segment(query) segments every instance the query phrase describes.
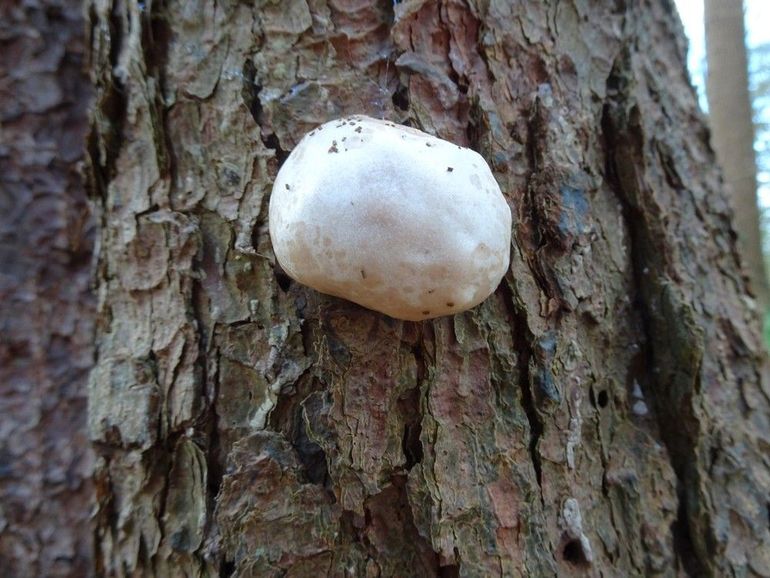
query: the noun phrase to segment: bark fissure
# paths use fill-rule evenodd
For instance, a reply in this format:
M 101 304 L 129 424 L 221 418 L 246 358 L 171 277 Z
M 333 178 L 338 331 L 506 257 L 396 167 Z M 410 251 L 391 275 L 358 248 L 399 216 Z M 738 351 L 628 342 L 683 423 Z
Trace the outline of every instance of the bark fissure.
M 529 438 L 527 446 L 534 473 L 540 492 L 540 501 L 544 503 L 544 497 L 542 491 L 542 472 L 541 459 L 538 449 L 538 444 L 543 433 L 543 423 L 538 412 L 532 390 L 534 386 L 533 378 L 530 372 L 533 353 L 531 342 L 532 337 L 528 329 L 526 314 L 517 303 L 514 297 L 514 291 L 509 281 L 505 278 L 500 286 L 511 322 L 511 330 L 515 349 L 517 353 L 517 372 L 519 376 L 519 385 L 521 404 L 526 415 L 529 426 Z
M 672 280 L 657 281 L 654 271 L 660 272 L 667 255 L 655 251 L 656 241 L 649 229 L 661 226 L 655 222 L 660 218 L 641 204 L 645 193 L 640 189 L 643 153 L 641 147 L 645 137 L 639 117 L 642 113 L 634 97 L 632 54 L 627 47 L 617 57 L 607 83 L 609 98 L 605 106 L 602 121 L 603 135 L 606 145 L 607 173 L 614 192 L 623 206 L 625 228 L 629 231 L 629 252 L 632 271 L 632 302 L 637 304 L 644 335 L 643 350 L 647 359 L 645 382 L 654 401 L 661 435 L 669 451 L 669 457 L 677 478 L 677 489 L 679 504 L 676 521 L 672 529 L 676 552 L 685 572 L 691 576 L 713 575 L 713 570 L 703 563 L 705 552 L 697 553 L 691 533 L 695 514 L 687 508 L 694 498 L 691 487 L 698 482 L 693 466 L 699 433 L 690 433 L 690 423 L 697 424 L 697 418 L 692 415 L 672 417 L 666 408 L 686 409 L 670 391 L 671 385 L 662 383 L 661 368 L 670 365 L 670 344 L 664 343 L 665 335 L 676 335 L 679 331 L 673 324 L 682 322 L 674 312 L 669 316 L 653 312 L 660 302 L 658 295 L 674 285 Z M 699 363 L 696 359 L 690 370 L 681 372 L 686 376 L 699 375 Z M 680 386 L 692 391 L 697 385 L 685 382 Z M 683 422 L 689 426 L 682 428 Z

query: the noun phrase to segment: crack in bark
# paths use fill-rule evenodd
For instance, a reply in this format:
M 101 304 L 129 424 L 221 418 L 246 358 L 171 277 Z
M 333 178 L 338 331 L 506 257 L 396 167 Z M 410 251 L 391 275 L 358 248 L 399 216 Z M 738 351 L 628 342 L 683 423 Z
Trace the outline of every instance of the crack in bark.
M 106 199 L 107 184 L 114 176 L 116 163 L 121 144 L 124 140 L 123 128 L 127 119 L 128 98 L 123 89 L 118 86 L 117 78 L 111 72 L 117 64 L 118 52 L 124 35 L 120 21 L 113 8 L 108 15 L 109 37 L 109 66 L 96 71 L 94 81 L 99 97 L 93 107 L 93 119 L 86 140 L 87 159 L 89 163 L 88 195 L 101 201 Z M 99 17 L 93 4 L 89 6 L 88 18 L 91 42 L 95 44 L 99 29 Z M 103 43 L 107 38 L 99 38 Z M 105 228 L 103 223 L 101 229 Z
M 278 162 L 277 171 L 289 155 L 291 151 L 284 150 L 281 146 L 277 135 L 273 132 L 266 131 L 262 120 L 263 110 L 260 95 L 263 87 L 256 82 L 256 68 L 252 60 L 248 59 L 244 62 L 242 73 L 243 81 L 241 95 L 244 103 L 258 127 L 260 131 L 260 137 L 266 148 L 274 150 Z
M 506 277 L 499 287 L 508 312 L 508 316 L 512 320 L 511 331 L 514 347 L 517 354 L 517 366 L 519 374 L 519 386 L 521 393 L 521 403 L 529 424 L 529 436 L 528 449 L 540 493 L 541 503 L 545 506 L 542 488 L 542 466 L 538 448 L 538 444 L 543 432 L 544 424 L 537 411 L 532 390 L 532 379 L 530 373 L 530 361 L 533 357 L 533 349 L 531 343 L 532 337 L 528 329 L 526 318 L 526 311 L 521 310 L 516 304 L 512 282 Z
M 653 318 L 651 296 L 661 289 L 655 285 L 648 271 L 661 268 L 662 254 L 652 259 L 648 251 L 655 246 L 649 228 L 649 220 L 656 218 L 636 204 L 642 200 L 632 198 L 642 194 L 638 182 L 630 182 L 629 173 L 637 178 L 634 161 L 644 159 L 641 149 L 644 137 L 638 116 L 642 114 L 637 106 L 633 93 L 631 52 L 626 46 L 616 59 L 607 82 L 607 97 L 602 117 L 602 133 L 605 143 L 607 163 L 606 173 L 612 190 L 622 206 L 623 218 L 629 237 L 629 249 L 634 297 L 632 301 L 641 318 L 644 337 L 643 346 L 647 361 L 646 366 L 652 373 L 646 381 L 652 385 L 657 410 L 666 405 L 679 408 L 673 393 L 669 393 L 673 383 L 664 389 L 656 372 L 660 366 L 669 363 L 656 351 L 665 345 L 658 336 L 663 334 Z M 686 573 L 691 576 L 711 576 L 710 565 L 699 556 L 691 532 L 691 513 L 687 507 L 698 496 L 687 495 L 691 484 L 696 483 L 692 460 L 697 440 L 690 437 L 687 427 L 682 427 L 682 423 L 667 423 L 667 416 L 658 410 L 658 422 L 662 438 L 669 451 L 669 458 L 676 476 L 679 507 L 676 520 L 671 529 L 675 546 L 674 550 Z M 685 422 L 697 419 L 690 415 L 681 417 Z M 673 318 L 669 322 L 678 323 L 679 319 Z M 657 273 L 665 276 L 665 270 Z
M 407 391 L 397 402 L 399 410 L 404 419 L 404 430 L 402 440 L 402 449 L 406 462 L 405 467 L 407 471 L 412 469 L 417 463 L 421 463 L 424 457 L 424 451 L 421 438 L 423 414 L 421 407 L 421 402 L 423 398 L 423 386 L 428 374 L 427 354 L 424 341 L 425 335 L 423 326 L 419 324 L 419 334 L 416 341 L 411 347 L 411 352 L 414 358 L 416 366 L 416 382 L 415 387 Z
M 158 167 L 170 180 L 170 194 L 173 194 L 177 180 L 177 159 L 170 131 L 168 110 L 165 101 L 166 87 L 166 67 L 170 46 L 172 32 L 166 18 L 167 8 L 165 0 L 161 0 L 150 4 L 142 14 L 142 40 L 141 44 L 145 63 L 148 73 L 157 83 L 157 89 L 154 94 L 155 97 L 150 104 L 149 109 L 157 158 Z

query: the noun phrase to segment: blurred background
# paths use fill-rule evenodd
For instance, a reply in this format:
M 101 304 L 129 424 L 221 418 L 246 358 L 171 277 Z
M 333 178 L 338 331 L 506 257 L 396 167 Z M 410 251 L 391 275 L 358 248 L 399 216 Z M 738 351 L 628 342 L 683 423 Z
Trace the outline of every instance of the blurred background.
M 764 321 L 765 342 L 770 346 L 770 294 L 768 290 L 767 273 L 770 269 L 770 0 L 675 0 L 689 41 L 688 66 L 702 110 L 708 115 L 712 131 L 712 141 L 725 171 L 725 179 L 733 197 L 733 205 L 736 211 L 736 229 L 744 244 L 744 254 Z

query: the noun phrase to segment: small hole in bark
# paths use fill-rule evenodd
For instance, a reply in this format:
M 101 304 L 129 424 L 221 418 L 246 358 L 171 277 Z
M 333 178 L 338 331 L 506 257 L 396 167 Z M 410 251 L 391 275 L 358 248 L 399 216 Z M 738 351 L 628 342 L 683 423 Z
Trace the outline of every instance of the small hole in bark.
M 393 105 L 397 108 L 403 111 L 407 111 L 409 108 L 409 97 L 407 87 L 401 84 L 392 97 Z
M 440 566 L 439 570 L 439 574 L 440 578 L 459 578 L 459 565 L 447 565 L 445 566 Z
M 234 574 L 235 570 L 235 565 L 234 561 L 228 560 L 223 560 L 220 570 L 220 575 L 223 578 L 228 578 Z
M 274 134 L 270 134 L 270 135 L 264 138 L 263 141 L 266 147 L 274 150 L 277 160 L 278 158 L 279 169 L 288 156 L 290 151 L 286 151 L 281 148 L 278 137 Z
M 587 563 L 584 552 L 579 540 L 575 539 L 568 542 L 565 546 L 563 552 L 563 556 L 564 560 L 573 565 L 582 565 Z
M 598 394 L 598 398 L 597 400 L 598 404 L 601 408 L 605 408 L 608 404 L 608 395 L 606 391 L 602 391 Z

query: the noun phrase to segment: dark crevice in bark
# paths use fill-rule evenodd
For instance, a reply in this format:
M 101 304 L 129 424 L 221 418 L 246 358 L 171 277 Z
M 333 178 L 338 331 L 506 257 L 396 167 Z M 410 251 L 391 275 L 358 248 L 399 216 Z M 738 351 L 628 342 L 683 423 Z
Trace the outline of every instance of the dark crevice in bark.
M 319 485 L 326 489 L 330 498 L 334 499 L 328 467 L 326 453 L 320 444 L 313 439 L 306 413 L 321 408 L 312 404 L 317 396 L 323 394 L 324 384 L 307 372 L 299 377 L 290 390 L 281 392 L 268 418 L 267 429 L 282 433 L 292 446 L 302 467 L 303 482 Z M 301 338 L 305 355 L 312 355 L 312 346 L 313 336 L 318 327 L 316 323 L 306 319 L 301 324 Z
M 219 576 L 222 578 L 229 578 L 234 575 L 236 568 L 235 562 L 231 560 L 222 560 L 219 571 Z
M 287 151 L 283 150 L 281 146 L 278 138 L 276 134 L 273 133 L 268 135 L 262 139 L 266 147 L 275 151 L 276 158 L 278 159 L 278 167 L 280 170 L 280 167 L 289 155 L 291 151 Z
M 211 378 L 212 386 L 215 390 L 207 413 L 211 418 L 204 421 L 209 425 L 206 433 L 208 440 L 208 446 L 206 454 L 208 478 L 209 500 L 207 511 L 213 514 L 215 507 L 214 501 L 220 490 L 225 472 L 224 457 L 222 453 L 219 419 L 216 406 L 216 400 L 218 396 L 218 371 Z M 209 378 L 205 363 L 203 363 L 202 382 L 207 384 Z
M 411 348 L 417 367 L 416 386 L 407 391 L 399 398 L 398 403 L 399 412 L 404 417 L 404 429 L 402 437 L 402 450 L 406 459 L 405 469 L 409 470 L 415 465 L 423 460 L 423 448 L 421 440 L 422 426 L 422 413 L 420 409 L 421 391 L 421 386 L 427 374 L 425 355 L 422 345 L 418 343 Z
M 638 224 L 644 221 L 645 215 L 630 206 L 617 178 L 612 155 L 610 155 L 607 169 L 608 179 L 623 207 L 624 220 L 629 233 L 629 248 L 633 270 L 633 281 L 634 295 L 632 301 L 634 308 L 640 315 L 644 338 L 643 354 L 646 356 L 648 372 L 659 362 L 655 359 L 653 342 L 655 333 L 653 329 L 648 309 L 649 305 L 644 297 L 644 286 L 647 282 L 643 273 L 646 267 L 645 258 L 639 247 L 642 242 Z M 682 490 L 687 481 L 683 479 L 682 464 L 677 462 L 676 455 L 670 452 L 672 463 L 677 476 L 677 491 L 679 503 L 677 518 L 671 529 L 677 555 L 687 575 L 692 576 L 704 575 L 696 556 L 689 528 L 686 500 Z M 611 125 L 605 112 L 603 123 L 604 134 L 609 151 L 619 144 L 613 131 L 617 128 Z M 671 449 L 665 432 L 661 431 L 664 443 Z M 651 380 L 655 377 L 647 375 Z
M 101 99 L 96 106 L 98 116 L 110 123 L 110 130 L 97 132 L 94 128 L 87 137 L 87 147 L 93 168 L 93 175 L 96 181 L 89 192 L 104 196 L 106 185 L 115 174 L 114 168 L 123 138 L 123 128 L 128 102 L 123 90 L 112 83 L 105 91 Z M 102 156 L 102 147 L 105 151 Z
M 288 292 L 291 286 L 292 282 L 291 278 L 276 261 L 275 265 L 273 266 L 273 270 L 275 277 L 277 283 L 279 287 L 284 293 Z
M 306 425 L 300 416 L 294 428 L 294 434 L 290 440 L 301 464 L 305 475 L 308 482 L 326 487 L 330 487 L 330 480 L 326 458 L 326 454 L 320 446 L 309 438 Z M 301 408 L 298 406 L 298 413 L 301 413 Z
M 406 459 L 405 464 L 405 469 L 410 470 L 418 463 L 422 462 L 423 458 L 423 447 L 420 439 L 421 431 L 421 424 L 419 420 L 406 423 L 402 438 L 402 450 Z M 417 395 L 409 396 L 412 400 L 417 401 L 419 396 L 419 392 L 416 388 Z
M 544 430 L 544 423 L 538 408 L 559 397 L 554 388 L 548 365 L 552 352 L 546 351 L 547 336 L 538 343 L 528 329 L 526 308 L 517 306 L 514 296 L 515 285 L 502 283 L 501 286 L 510 317 L 513 321 L 512 334 L 517 354 L 521 393 L 521 403 L 529 423 L 530 433 L 528 447 L 538 485 L 542 490 L 542 466 L 538 446 Z M 531 106 L 527 127 L 526 147 L 530 171 L 527 181 L 527 192 L 523 211 L 529 226 L 519 228 L 520 242 L 523 253 L 528 256 L 526 262 L 543 293 L 549 296 L 554 296 L 553 283 L 549 281 L 544 256 L 539 252 L 547 249 L 547 232 L 537 209 L 537 196 L 543 186 L 540 181 L 549 181 L 544 172 L 547 143 L 547 120 L 545 112 L 537 96 Z
M 206 461 L 207 483 L 205 536 L 210 536 L 216 527 L 215 514 L 217 497 L 221 488 L 225 472 L 225 456 L 223 455 L 220 435 L 221 429 L 219 415 L 217 411 L 217 400 L 219 396 L 219 350 L 214 347 L 213 328 L 208 327 L 206 312 L 209 306 L 205 290 L 200 281 L 204 269 L 201 262 L 203 248 L 201 245 L 199 256 L 194 262 L 194 270 L 198 275 L 192 285 L 190 300 L 190 308 L 198 329 L 198 354 L 196 362 L 200 369 L 200 382 L 202 386 L 202 396 L 205 401 L 205 408 L 201 415 L 200 420 L 205 426 L 202 432 L 206 440 L 204 451 Z M 210 369 L 213 362 L 214 372 Z
M 401 0 L 381 0 L 381 2 L 384 6 L 384 11 L 387 16 L 387 22 L 389 27 L 391 27 L 395 21 L 395 9 L 396 5 L 400 3 Z
M 326 454 L 322 447 L 311 437 L 304 414 L 307 410 L 303 402 L 316 392 L 320 392 L 322 388 L 320 383 L 308 375 L 300 378 L 296 386 L 296 392 L 289 394 L 284 393 L 279 396 L 275 407 L 269 417 L 269 429 L 282 432 L 293 448 L 301 465 L 305 483 L 317 484 L 327 489 L 332 496 L 331 479 L 329 475 Z
M 691 523 L 696 514 L 688 509 L 699 499 L 691 493 L 697 491 L 695 451 L 698 441 L 689 430 L 697 419 L 694 415 L 677 415 L 679 411 L 686 408 L 677 390 L 683 386 L 661 376 L 660 368 L 669 366 L 673 359 L 672 346 L 680 346 L 677 328 L 670 325 L 685 322 L 675 316 L 666 317 L 650 300 L 660 301 L 664 290 L 658 277 L 666 277 L 663 257 L 657 249 L 653 230 L 657 216 L 643 210 L 643 192 L 638 184 L 642 170 L 634 168 L 644 166 L 643 136 L 639 117 L 641 113 L 632 94 L 633 74 L 630 51 L 626 48 L 617 58 L 607 82 L 608 99 L 603 111 L 601 126 L 606 154 L 606 172 L 609 184 L 622 207 L 623 217 L 628 233 L 632 277 L 629 289 L 633 295 L 634 310 L 639 313 L 644 336 L 642 353 L 646 358 L 647 374 L 643 377 L 658 414 L 658 426 L 677 478 L 678 509 L 677 518 L 671 528 L 676 555 L 688 576 L 712 576 L 709 561 L 698 554 L 693 537 Z
M 250 59 L 245 61 L 242 72 L 243 80 L 241 95 L 243 101 L 257 125 L 260 127 L 260 137 L 266 147 L 270 149 L 274 150 L 278 163 L 278 170 L 288 156 L 290 152 L 283 149 L 276 134 L 271 132 L 267 132 L 264 127 L 262 115 L 263 113 L 261 101 L 259 96 L 263 86 L 256 83 L 256 68 L 254 64 Z
M 504 279 L 499 288 L 503 296 L 511 323 L 511 332 L 515 350 L 517 354 L 517 365 L 521 395 L 521 404 L 527 417 L 530 430 L 529 434 L 528 449 L 535 474 L 538 487 L 542 489 L 542 467 L 538 444 L 543 432 L 543 423 L 537 411 L 532 390 L 532 381 L 530 373 L 530 362 L 532 355 L 531 336 L 527 328 L 526 313 L 520 310 L 515 301 L 512 288 L 508 279 Z
M 169 127 L 167 109 L 165 104 L 166 84 L 166 64 L 168 60 L 169 45 L 172 39 L 172 33 L 167 19 L 165 2 L 161 1 L 144 11 L 142 17 L 142 45 L 144 52 L 144 59 L 149 75 L 157 80 L 158 88 L 155 94 L 155 100 L 150 107 L 151 120 L 158 159 L 158 165 L 163 174 L 169 177 L 172 189 L 176 182 L 177 161 Z
M 392 98 L 393 105 L 398 109 L 405 112 L 409 111 L 410 103 L 408 87 L 400 83 L 399 83 L 396 89 L 393 93 Z
M 468 124 L 466 131 L 468 142 L 468 147 L 485 157 L 485 152 L 481 150 L 482 146 L 481 144 L 486 133 L 484 122 L 484 112 L 480 105 L 478 97 L 474 97 L 470 102 Z
M 248 58 L 244 64 L 242 71 L 243 83 L 241 93 L 243 101 L 257 125 L 261 125 L 261 119 L 262 109 L 261 102 L 259 98 L 259 94 L 262 90 L 262 86 L 256 83 L 256 68 L 253 62 Z
M 118 64 L 118 60 L 120 48 L 123 44 L 124 36 L 129 32 L 123 30 L 122 22 L 118 12 L 121 5 L 120 1 L 112 4 L 109 13 L 107 22 L 109 31 L 110 46 L 109 47 L 109 64 L 114 68 Z M 96 13 L 92 3 L 92 23 L 98 23 L 100 18 Z
M 679 505 L 677 513 L 677 517 L 671 528 L 676 552 L 686 574 L 694 578 L 710 575 L 706 573 L 695 549 L 689 527 L 689 518 L 686 503 L 686 498 L 681 487 L 678 488 L 679 500 Z
M 530 170 L 527 180 L 525 203 L 522 212 L 529 225 L 519 228 L 527 263 L 540 289 L 550 299 L 548 317 L 555 322 L 560 318 L 562 310 L 571 309 L 564 299 L 559 276 L 553 271 L 553 264 L 559 256 L 570 250 L 574 241 L 573 235 L 566 235 L 562 227 L 561 219 L 564 213 L 563 198 L 565 191 L 575 190 L 565 186 L 566 173 L 547 161 L 549 145 L 549 113 L 541 100 L 540 96 L 536 96 L 531 104 L 527 121 L 526 151 Z
M 94 569 L 97 576 L 106 576 L 105 564 L 107 551 L 103 545 L 105 536 L 108 532 L 115 535 L 117 531 L 117 524 L 118 516 L 115 506 L 115 496 L 110 477 L 110 455 L 106 452 L 100 455 L 104 461 L 104 467 L 94 475 L 94 487 L 95 501 L 99 506 L 93 517 L 92 531 L 94 551 Z

